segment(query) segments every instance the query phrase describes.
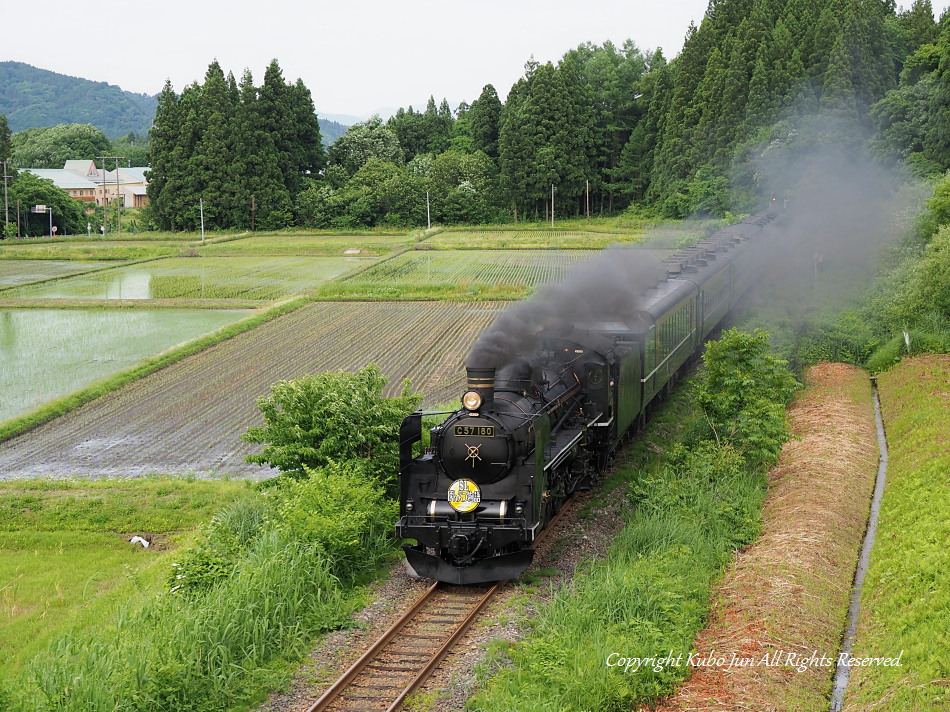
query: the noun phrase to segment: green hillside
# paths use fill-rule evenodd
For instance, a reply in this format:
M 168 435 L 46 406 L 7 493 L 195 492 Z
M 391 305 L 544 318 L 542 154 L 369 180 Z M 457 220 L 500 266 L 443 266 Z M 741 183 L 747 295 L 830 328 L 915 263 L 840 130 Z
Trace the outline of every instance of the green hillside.
M 116 86 L 60 74 L 18 62 L 0 62 L 0 113 L 6 114 L 11 130 L 15 132 L 31 128 L 74 123 L 93 124 L 110 138 L 118 138 L 131 132 L 146 136 L 155 114 L 156 97 L 128 92 Z

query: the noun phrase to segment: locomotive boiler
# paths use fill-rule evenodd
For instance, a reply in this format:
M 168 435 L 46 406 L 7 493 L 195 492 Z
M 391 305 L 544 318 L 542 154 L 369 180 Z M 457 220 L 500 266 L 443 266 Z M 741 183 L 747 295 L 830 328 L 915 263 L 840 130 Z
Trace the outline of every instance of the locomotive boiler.
M 660 269 L 631 291 L 629 283 L 622 286 L 629 298 L 613 299 L 609 283 L 597 285 L 609 296 L 587 290 L 587 301 L 570 297 L 533 325 L 530 317 L 521 321 L 520 332 L 499 366 L 470 355 L 461 407 L 429 431 L 429 443 L 423 448 L 423 411 L 405 418 L 400 431 L 400 514 L 396 535 L 416 542 L 403 545 L 409 565 L 420 575 L 463 585 L 516 577 L 533 561 L 533 541 L 574 491 L 590 488 L 625 435 L 645 423 L 651 404 L 661 397 L 699 352 L 704 341 L 754 279 L 756 260 L 773 231 L 770 225 L 780 213 L 772 209 L 734 225 L 661 262 Z M 556 294 L 548 291 L 533 299 L 557 300 Z M 551 312 L 564 317 L 551 324 Z

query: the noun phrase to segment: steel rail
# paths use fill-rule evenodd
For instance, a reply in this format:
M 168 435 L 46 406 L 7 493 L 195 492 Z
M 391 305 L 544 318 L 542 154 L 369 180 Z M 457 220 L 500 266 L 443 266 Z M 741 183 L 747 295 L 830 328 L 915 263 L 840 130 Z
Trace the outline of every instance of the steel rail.
M 426 590 L 374 644 L 306 711 L 309 712 L 320 712 L 326 709 L 329 705 L 375 658 L 381 649 L 387 645 L 432 597 L 439 586 L 438 581 Z
M 508 581 L 501 581 L 495 583 L 478 602 L 467 616 L 457 627 L 449 638 L 432 657 L 425 666 L 406 687 L 399 695 L 386 712 L 395 712 L 400 709 L 407 696 L 418 689 L 435 670 L 440 663 L 456 645 L 491 599 L 495 594 Z

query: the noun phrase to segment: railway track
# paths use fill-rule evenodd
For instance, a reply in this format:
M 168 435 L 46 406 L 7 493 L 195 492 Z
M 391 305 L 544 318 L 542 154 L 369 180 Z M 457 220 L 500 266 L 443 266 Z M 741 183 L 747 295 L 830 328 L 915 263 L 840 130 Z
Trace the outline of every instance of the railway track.
M 497 592 L 506 585 L 508 581 L 500 581 L 493 584 L 462 586 L 437 582 L 424 592 L 400 617 L 306 712 L 372 712 L 379 711 L 394 712 L 400 709 L 408 696 L 419 688 L 451 651 Z M 578 497 L 574 492 L 562 505 L 559 511 L 534 541 L 536 548 L 553 535 L 558 522 L 572 509 Z
M 505 582 L 499 582 L 490 586 L 456 586 L 436 583 L 427 590 L 306 712 L 399 710 L 406 698 L 424 682 L 460 639 L 489 601 Z

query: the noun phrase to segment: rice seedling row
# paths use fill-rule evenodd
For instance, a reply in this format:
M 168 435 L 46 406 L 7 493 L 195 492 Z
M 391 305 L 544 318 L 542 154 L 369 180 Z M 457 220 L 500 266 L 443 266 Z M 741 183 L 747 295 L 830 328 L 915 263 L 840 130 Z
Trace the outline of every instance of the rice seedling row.
M 396 394 L 404 377 L 433 404 L 454 399 L 464 383 L 463 364 L 469 345 L 504 306 L 493 303 L 404 302 L 400 303 L 313 303 L 177 363 L 30 432 L 0 444 L 0 479 L 27 476 L 139 476 L 152 473 L 185 474 L 223 473 L 263 478 L 273 471 L 242 461 L 257 447 L 240 442 L 241 433 L 262 421 L 255 401 L 276 381 L 328 370 L 352 369 L 376 362 L 390 379 L 389 393 Z
M 523 230 L 450 230 L 441 232 L 427 239 L 425 244 L 437 250 L 502 249 L 599 249 L 615 243 L 635 243 L 643 240 L 643 232 L 638 230 L 615 232 L 563 230 L 527 229 Z
M 74 274 L 111 266 L 109 262 L 89 261 L 91 262 L 73 261 L 43 260 L 0 260 L 0 290 L 14 286 Z
M 305 256 L 340 256 L 355 251 L 365 256 L 379 256 L 390 252 L 412 241 L 407 235 L 364 234 L 356 235 L 302 235 L 283 234 L 279 235 L 257 235 L 238 239 L 224 240 L 201 249 L 202 254 L 212 256 L 246 256 L 259 255 L 282 256 L 290 255 Z
M 361 263 L 359 258 L 266 257 L 256 258 L 183 258 L 166 259 L 19 288 L 5 291 L 4 298 L 45 299 L 92 298 L 97 299 L 221 299 L 270 300 L 309 289 L 324 280 L 348 271 Z
M 410 251 L 374 266 L 344 282 L 399 284 L 415 285 L 424 284 L 466 283 L 536 285 L 551 281 L 560 281 L 578 262 L 588 260 L 597 252 L 589 250 L 566 251 L 558 250 L 552 251 L 530 250 L 518 251 L 504 250 L 451 252 L 431 251 Z

